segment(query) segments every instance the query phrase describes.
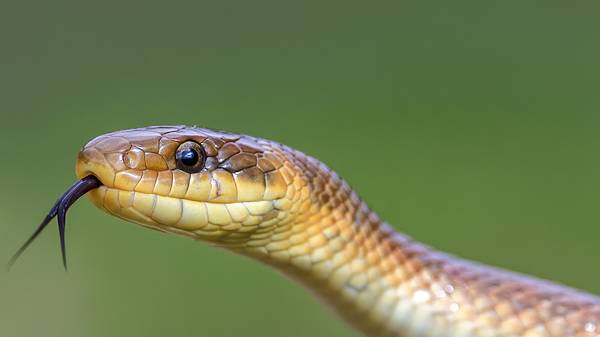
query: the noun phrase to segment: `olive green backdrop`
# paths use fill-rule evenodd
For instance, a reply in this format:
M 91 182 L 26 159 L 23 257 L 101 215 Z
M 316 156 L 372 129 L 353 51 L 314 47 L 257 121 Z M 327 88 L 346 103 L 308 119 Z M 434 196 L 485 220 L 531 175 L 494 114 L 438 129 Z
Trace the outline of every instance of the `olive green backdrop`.
M 600 164 L 600 4 L 596 1 L 290 1 L 173 1 L 169 2 L 75 1 L 3 1 L 0 6 L 0 187 L 0 260 L 7 260 L 42 218 L 58 196 L 74 181 L 74 160 L 79 147 L 91 137 L 111 130 L 157 124 L 195 124 L 255 135 L 283 142 L 321 159 L 345 177 L 380 215 L 400 230 L 441 249 L 473 259 L 566 283 L 599 294 Z M 55 225 L 49 228 L 9 273 L 0 270 L 0 337 L 34 337 L 357 336 L 302 288 L 255 262 L 182 238 L 145 230 L 103 214 L 84 199 L 71 210 L 68 227 L 69 273 L 62 271 Z

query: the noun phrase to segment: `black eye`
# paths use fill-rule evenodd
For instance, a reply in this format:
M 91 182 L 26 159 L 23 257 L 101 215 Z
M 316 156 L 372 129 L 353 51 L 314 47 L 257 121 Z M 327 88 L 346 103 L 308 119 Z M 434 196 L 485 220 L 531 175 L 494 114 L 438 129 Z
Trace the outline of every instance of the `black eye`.
M 202 147 L 197 143 L 190 141 L 182 144 L 180 146 L 176 153 L 176 160 L 177 168 L 183 171 L 190 173 L 195 173 L 199 172 L 203 169 L 205 156 Z
M 191 149 L 184 149 L 184 150 L 179 153 L 178 152 L 179 157 L 178 159 L 186 166 L 193 166 L 197 164 L 199 160 L 199 156 L 197 152 L 195 150 Z

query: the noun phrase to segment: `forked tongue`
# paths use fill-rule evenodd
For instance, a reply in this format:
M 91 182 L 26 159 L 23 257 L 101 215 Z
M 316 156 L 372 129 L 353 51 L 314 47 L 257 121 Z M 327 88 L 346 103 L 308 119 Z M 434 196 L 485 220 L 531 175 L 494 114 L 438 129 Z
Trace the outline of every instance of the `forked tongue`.
M 68 210 L 73 203 L 88 192 L 103 185 L 95 176 L 88 176 L 73 184 L 58 200 L 34 232 L 29 238 L 17 251 L 12 257 L 7 265 L 9 269 L 22 254 L 55 217 L 58 217 L 58 225 L 62 258 L 63 264 L 66 271 L 67 269 L 65 235 L 66 215 Z

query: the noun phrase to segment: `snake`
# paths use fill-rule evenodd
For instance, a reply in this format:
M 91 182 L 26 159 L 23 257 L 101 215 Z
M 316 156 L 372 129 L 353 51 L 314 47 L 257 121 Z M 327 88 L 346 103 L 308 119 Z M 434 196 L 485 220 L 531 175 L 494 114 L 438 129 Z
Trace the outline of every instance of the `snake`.
M 77 182 L 62 195 L 33 234 L 11 259 L 12 264 L 53 218 L 57 217 L 63 261 L 66 269 L 65 230 L 67 209 L 85 194 L 93 204 L 108 214 L 151 229 L 181 235 L 255 259 L 281 272 L 305 287 L 335 312 L 338 317 L 366 336 L 435 337 L 600 337 L 600 298 L 570 287 L 467 260 L 437 250 L 395 230 L 370 209 L 345 180 L 317 159 L 277 142 L 245 135 L 205 128 L 182 126 L 155 126 L 113 132 L 94 138 L 81 148 L 76 161 Z

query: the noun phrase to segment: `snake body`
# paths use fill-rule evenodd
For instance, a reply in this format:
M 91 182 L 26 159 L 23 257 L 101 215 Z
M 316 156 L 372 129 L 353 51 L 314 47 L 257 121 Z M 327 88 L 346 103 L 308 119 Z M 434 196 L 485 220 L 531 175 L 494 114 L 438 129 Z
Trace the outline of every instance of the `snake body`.
M 600 335 L 600 298 L 571 288 L 464 260 L 437 251 L 395 231 L 378 217 L 337 174 L 319 161 L 296 150 L 272 141 L 215 130 L 183 127 L 154 127 L 114 132 L 95 138 L 82 148 L 77 161 L 77 177 L 95 176 L 103 185 L 88 194 L 94 204 L 112 215 L 157 230 L 179 234 L 216 245 L 253 258 L 272 266 L 302 283 L 328 304 L 347 322 L 368 336 L 441 337 L 509 336 L 532 337 L 595 337 Z M 200 165 L 192 170 L 182 170 L 177 159 L 177 152 L 188 146 L 197 146 L 203 157 Z

